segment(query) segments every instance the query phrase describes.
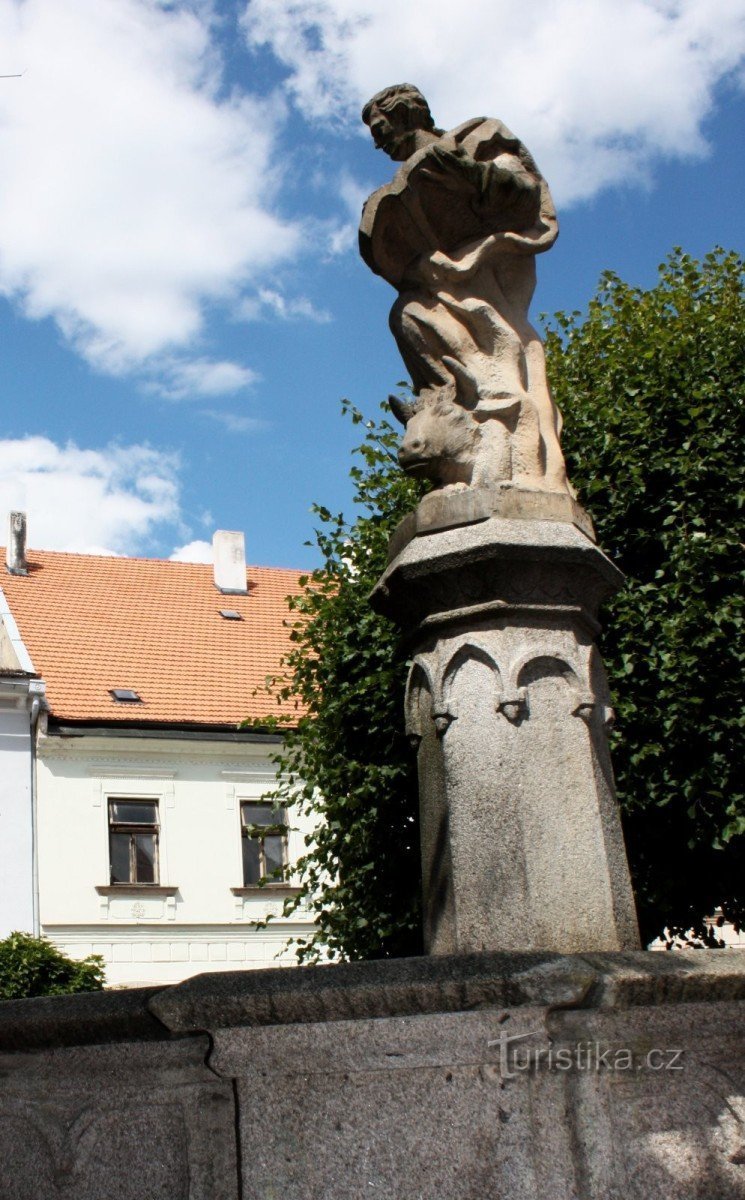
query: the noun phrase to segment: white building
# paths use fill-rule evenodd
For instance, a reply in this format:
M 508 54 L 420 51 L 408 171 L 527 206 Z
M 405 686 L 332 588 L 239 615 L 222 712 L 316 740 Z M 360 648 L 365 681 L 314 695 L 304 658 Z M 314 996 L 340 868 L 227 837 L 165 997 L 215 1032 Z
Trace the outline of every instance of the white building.
M 0 938 L 15 929 L 39 932 L 38 891 L 35 884 L 35 838 L 33 794 L 35 733 L 44 695 L 44 685 L 36 676 L 35 669 L 20 635 L 3 593 L 0 588 L 0 855 Z
M 12 928 L 39 929 L 72 956 L 103 955 L 109 985 L 172 983 L 200 971 L 268 966 L 295 960 L 288 942 L 313 928 L 307 911 L 282 917 L 284 900 L 296 893 L 291 865 L 303 851 L 309 828 L 294 811 L 274 810 L 267 798 L 276 780 L 270 756 L 280 746 L 280 735 L 260 730 L 262 717 L 283 712 L 265 690 L 266 677 L 276 673 L 289 643 L 287 595 L 298 590 L 298 571 L 245 567 L 241 535 L 217 534 L 217 567 L 175 562 L 21 550 L 3 582 L 0 645 L 0 752 L 5 789 L 0 795 L 0 937 Z M 253 925 L 270 913 L 276 917 L 263 929 Z M 252 729 L 237 728 L 246 717 L 259 723 Z

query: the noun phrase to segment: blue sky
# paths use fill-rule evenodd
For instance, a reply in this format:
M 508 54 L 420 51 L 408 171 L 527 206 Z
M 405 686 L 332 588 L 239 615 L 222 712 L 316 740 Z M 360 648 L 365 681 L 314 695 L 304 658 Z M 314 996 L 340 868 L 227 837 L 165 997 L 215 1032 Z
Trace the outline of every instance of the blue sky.
M 442 0 L 232 0 L 159 3 L 154 0 L 0 0 L 0 73 L 24 72 L 20 79 L 0 79 L 0 520 L 11 507 L 28 510 L 32 547 L 203 558 L 214 528 L 244 529 L 251 563 L 313 566 L 311 502 L 347 510 L 349 454 L 356 432 L 338 415 L 342 395 L 370 413 L 405 374 L 386 324 L 394 292 L 364 267 L 356 252 L 356 228 L 363 197 L 392 176 L 393 165 L 373 147 L 357 114 L 372 92 L 405 78 L 423 88 L 439 124 L 448 127 L 476 115 L 500 116 L 529 146 L 551 185 L 562 225 L 558 244 L 540 260 L 534 314 L 585 307 L 605 267 L 642 286 L 653 284 L 657 266 L 676 243 L 698 258 L 718 244 L 743 249 L 745 0 L 539 0 L 468 0 L 458 7 Z

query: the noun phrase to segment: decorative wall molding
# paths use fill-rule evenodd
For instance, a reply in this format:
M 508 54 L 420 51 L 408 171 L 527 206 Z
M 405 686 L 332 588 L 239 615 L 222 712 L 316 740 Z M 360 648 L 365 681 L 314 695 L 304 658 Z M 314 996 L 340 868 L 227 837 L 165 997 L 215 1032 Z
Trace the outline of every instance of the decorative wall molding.
M 95 891 L 100 895 L 106 896 L 133 895 L 170 896 L 175 895 L 179 890 L 178 885 L 162 885 L 129 883 L 127 884 L 95 885 Z
M 175 770 L 143 766 L 131 767 L 125 772 L 121 768 L 125 763 L 107 768 L 94 765 L 86 767 L 86 774 L 105 779 L 125 779 L 129 780 L 146 779 L 159 779 L 172 780 L 177 778 L 179 773 Z
M 236 770 L 232 769 L 219 771 L 219 777 L 227 782 L 267 785 L 275 785 L 277 780 L 277 772 L 270 769 L 263 768 L 259 770 L 248 769 L 244 770 Z

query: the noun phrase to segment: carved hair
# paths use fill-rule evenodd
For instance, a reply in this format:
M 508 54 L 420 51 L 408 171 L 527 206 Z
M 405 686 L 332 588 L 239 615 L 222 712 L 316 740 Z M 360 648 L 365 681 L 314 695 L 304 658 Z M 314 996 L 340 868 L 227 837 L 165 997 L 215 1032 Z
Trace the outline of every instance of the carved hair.
M 427 101 L 419 89 L 413 85 L 404 83 L 388 87 L 377 93 L 367 102 L 362 111 L 362 118 L 365 124 L 369 125 L 373 106 L 377 107 L 384 112 L 388 113 L 401 108 L 406 116 L 405 127 L 409 130 L 416 128 L 442 134 L 443 130 L 436 128 Z

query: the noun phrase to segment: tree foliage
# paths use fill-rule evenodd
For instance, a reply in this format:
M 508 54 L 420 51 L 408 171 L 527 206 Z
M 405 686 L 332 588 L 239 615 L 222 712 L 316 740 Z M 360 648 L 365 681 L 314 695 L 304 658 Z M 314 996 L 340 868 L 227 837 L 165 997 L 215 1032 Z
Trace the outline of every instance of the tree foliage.
M 570 475 L 596 522 L 600 543 L 627 575 L 627 586 L 606 610 L 602 648 L 619 717 L 612 751 L 644 939 L 692 928 L 706 940 L 705 918 L 719 906 L 737 925 L 745 921 L 742 887 L 745 814 L 737 771 L 741 676 L 738 519 L 743 505 L 741 456 L 745 322 L 741 263 L 734 254 L 713 253 L 701 265 L 677 250 L 661 268 L 657 286 L 645 292 L 605 273 L 586 316 L 558 314 L 546 341 L 551 381 L 565 420 L 564 444 Z M 352 471 L 359 514 L 351 523 L 319 506 L 317 541 L 323 561 L 294 605 L 298 618 L 280 696 L 297 695 L 307 709 L 284 743 L 278 800 L 297 799 L 321 818 L 316 845 L 301 860 L 302 896 L 286 903 L 288 913 L 302 900 L 315 910 L 319 927 L 300 955 L 310 961 L 325 952 L 350 958 L 398 955 L 420 950 L 416 763 L 401 730 L 406 662 L 392 626 L 369 609 L 368 593 L 385 566 L 388 535 L 419 497 L 420 487 L 402 475 L 394 458 L 399 435 L 386 420 L 368 423 L 347 403 L 343 408 L 366 432 Z
M 0 942 L 0 999 L 4 1000 L 95 991 L 103 989 L 104 984 L 103 958 L 94 954 L 79 962 L 66 956 L 47 939 L 20 932 L 13 932 Z
M 285 662 L 286 678 L 270 682 L 279 700 L 295 696 L 305 711 L 287 732 L 282 754 L 277 758 L 281 781 L 275 796 L 278 803 L 295 802 L 319 818 L 315 843 L 298 865 L 303 895 L 286 902 L 287 913 L 302 901 L 310 905 L 317 919 L 317 933 L 298 950 L 302 962 L 329 956 L 368 958 L 415 954 L 421 951 L 418 849 L 418 799 L 415 761 L 403 732 L 402 719 L 406 661 L 392 624 L 372 611 L 367 596 L 386 564 L 388 538 L 393 528 L 417 503 L 423 488 L 402 474 L 395 458 L 399 436 L 388 420 L 365 421 L 359 411 L 344 401 L 343 412 L 364 429 L 364 440 L 355 452 L 358 462 L 351 468 L 357 515 L 351 522 L 321 506 L 314 507 L 321 524 L 315 535 L 324 565 L 302 581 L 306 591 L 289 601 L 298 618 L 291 633 L 293 647 Z
M 651 938 L 666 926 L 678 934 L 692 928 L 705 939 L 703 919 L 719 906 L 738 925 L 745 921 L 744 858 L 745 811 L 741 773 L 743 420 L 745 400 L 745 305 L 742 263 L 734 253 L 714 252 L 699 263 L 677 249 L 660 269 L 658 286 L 646 291 L 628 285 L 612 273 L 604 274 L 586 317 L 559 314 L 546 343 L 552 389 L 565 421 L 563 443 L 570 476 L 596 524 L 600 543 L 627 576 L 627 585 L 605 610 L 601 647 L 619 716 L 612 754 L 643 935 Z

